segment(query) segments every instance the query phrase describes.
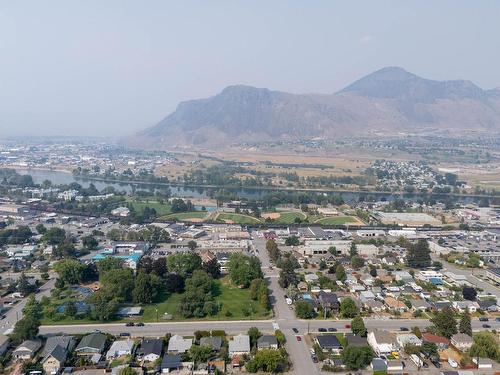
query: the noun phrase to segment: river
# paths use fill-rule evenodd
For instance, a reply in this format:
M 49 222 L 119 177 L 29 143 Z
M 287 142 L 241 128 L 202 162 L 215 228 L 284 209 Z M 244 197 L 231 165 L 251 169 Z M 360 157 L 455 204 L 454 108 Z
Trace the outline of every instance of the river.
M 118 182 L 111 182 L 87 179 L 73 176 L 72 174 L 67 172 L 50 170 L 18 169 L 18 173 L 31 175 L 35 183 L 41 183 L 45 180 L 49 180 L 56 184 L 68 184 L 76 182 L 87 188 L 92 182 L 97 189 L 101 190 L 107 187 L 113 187 L 118 191 L 123 191 L 127 193 L 132 193 L 137 190 L 146 190 L 151 192 L 168 188 L 174 196 L 185 198 L 210 198 L 214 192 L 220 188 L 208 187 L 194 187 L 179 185 L 172 185 L 148 183 Z M 362 198 L 376 198 L 376 200 L 381 200 L 392 201 L 398 198 L 415 201 L 429 197 L 422 194 L 403 194 L 380 192 L 357 192 L 335 191 L 333 190 L 326 193 L 330 194 L 334 194 L 342 196 L 343 200 L 348 203 L 357 202 Z M 272 191 L 292 191 L 288 189 L 264 189 L 256 187 L 254 188 L 223 188 L 241 198 L 254 199 L 258 199 Z M 453 197 L 457 202 L 462 204 L 475 203 L 479 202 L 480 197 L 459 195 Z M 443 201 L 450 197 L 446 195 L 435 195 L 432 197 L 438 201 Z

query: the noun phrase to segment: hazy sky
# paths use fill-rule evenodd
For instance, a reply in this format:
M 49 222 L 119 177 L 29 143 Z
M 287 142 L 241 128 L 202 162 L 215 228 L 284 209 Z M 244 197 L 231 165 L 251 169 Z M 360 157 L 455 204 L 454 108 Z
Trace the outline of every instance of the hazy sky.
M 364 75 L 385 66 L 400 66 L 423 77 L 435 79 L 469 79 L 484 88 L 500 87 L 500 1 L 403 1 L 265 0 L 229 1 L 203 0 L 198 1 L 50 0 L 0 0 L 0 135 L 126 135 L 154 124 L 174 110 L 179 101 L 213 95 L 228 85 L 240 83 L 299 93 L 309 92 L 332 93 Z

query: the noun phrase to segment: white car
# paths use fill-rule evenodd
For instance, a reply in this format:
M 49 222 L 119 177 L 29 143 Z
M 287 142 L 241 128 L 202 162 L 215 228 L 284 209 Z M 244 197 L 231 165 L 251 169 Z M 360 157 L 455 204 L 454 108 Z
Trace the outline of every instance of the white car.
M 451 367 L 456 368 L 458 368 L 458 364 L 454 359 L 450 358 L 448 359 L 448 363 L 449 363 Z

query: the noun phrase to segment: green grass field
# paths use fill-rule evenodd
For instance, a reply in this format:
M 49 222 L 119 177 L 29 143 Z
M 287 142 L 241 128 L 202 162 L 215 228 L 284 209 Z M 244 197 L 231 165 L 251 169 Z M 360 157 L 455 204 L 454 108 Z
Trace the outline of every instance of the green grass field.
M 130 202 L 135 210 L 138 211 L 143 211 L 145 207 L 154 208 L 158 215 L 164 216 L 162 215 L 167 215 L 171 213 L 171 206 L 168 204 L 161 204 L 160 202 L 152 200 L 150 201 L 137 201 L 135 200 Z
M 270 317 L 270 312 L 262 308 L 257 301 L 250 300 L 250 293 L 248 289 L 241 289 L 232 285 L 227 278 L 215 281 L 219 294 L 215 300 L 223 305 L 217 315 L 194 319 L 187 320 L 225 320 L 264 319 Z M 156 322 L 156 308 L 158 311 L 158 320 L 163 322 L 162 318 L 166 312 L 171 315 L 173 320 L 185 320 L 179 313 L 179 309 L 181 302 L 182 294 L 174 294 L 167 296 L 163 296 L 164 300 L 156 304 L 146 306 L 141 321 L 146 322 Z
M 341 225 L 349 223 L 359 223 L 358 219 L 356 217 L 350 216 L 340 216 L 336 217 L 329 217 L 320 219 L 315 221 L 315 223 L 326 225 Z
M 174 213 L 160 217 L 161 220 L 172 220 L 185 221 L 189 221 L 192 219 L 197 219 L 195 220 L 204 219 L 208 214 L 208 212 L 204 211 L 191 211 L 193 212 L 188 212 Z
M 217 216 L 217 221 L 228 221 L 232 222 L 236 224 L 257 224 L 262 222 L 256 218 L 246 215 L 240 214 L 226 213 L 222 213 Z
M 304 220 L 308 217 L 306 215 L 300 212 L 281 212 L 279 218 L 274 221 L 278 223 L 288 224 L 292 224 L 294 223 L 296 218 L 298 218 L 302 220 Z

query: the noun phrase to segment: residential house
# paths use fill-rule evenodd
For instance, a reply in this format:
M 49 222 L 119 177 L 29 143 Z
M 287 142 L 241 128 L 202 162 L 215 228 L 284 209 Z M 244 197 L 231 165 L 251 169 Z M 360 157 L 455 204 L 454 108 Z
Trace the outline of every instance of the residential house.
M 318 275 L 311 273 L 307 274 L 304 277 L 306 283 L 315 283 L 317 282 L 319 278 Z
M 41 342 L 37 340 L 26 340 L 20 344 L 13 352 L 12 354 L 13 358 L 17 359 L 26 360 L 32 359 L 41 347 Z
M 381 330 L 375 330 L 368 333 L 367 339 L 368 343 L 372 348 L 377 355 L 388 354 L 397 349 L 396 341 L 393 335 L 387 331 Z
M 260 349 L 278 349 L 278 343 L 277 338 L 273 335 L 262 335 L 257 341 L 257 348 Z
M 403 302 L 392 297 L 386 297 L 384 300 L 385 305 L 391 310 L 394 311 L 403 312 L 407 310 L 407 307 L 404 302 Z
M 318 297 L 320 304 L 324 309 L 335 310 L 333 311 L 338 311 L 340 304 L 339 300 L 336 294 L 328 292 L 320 291 Z
M 387 371 L 393 373 L 391 372 L 396 372 L 400 373 L 403 371 L 404 367 L 403 363 L 402 361 L 394 360 L 388 360 L 387 363 Z
M 373 370 L 374 374 L 376 372 L 386 372 L 387 370 L 387 364 L 383 359 L 379 358 L 373 358 L 370 366 Z
M 68 351 L 64 348 L 58 345 L 56 345 L 49 353 L 44 356 L 41 362 L 44 370 L 46 374 L 57 374 L 61 368 L 63 368 L 68 355 Z
M 425 311 L 431 308 L 431 306 L 426 300 L 420 299 L 413 299 L 410 301 L 414 310 L 418 310 Z
M 303 292 L 308 291 L 308 286 L 306 282 L 305 282 L 302 281 L 298 283 L 297 287 L 299 291 Z
M 372 290 L 368 290 L 366 291 L 361 291 L 359 295 L 359 298 L 362 303 L 364 303 L 369 300 L 374 300 L 376 297 Z
M 405 333 L 403 334 L 398 334 L 396 337 L 397 344 L 398 344 L 400 348 L 404 348 L 406 346 L 405 345 L 409 344 L 417 346 L 421 346 L 422 344 L 422 340 L 418 338 L 415 334 L 411 333 Z
M 432 304 L 433 309 L 440 311 L 448 307 L 452 307 L 452 303 L 450 301 L 446 300 L 440 300 L 442 301 L 437 301 Z
M 471 348 L 474 342 L 473 338 L 470 336 L 466 334 L 462 333 L 458 333 L 452 336 L 450 341 L 452 345 L 456 348 L 461 351 L 465 351 Z
M 88 335 L 84 336 L 76 348 L 75 351 L 77 355 L 90 355 L 101 354 L 104 350 L 106 342 L 106 337 L 104 334 L 96 332 Z
M 218 352 L 220 351 L 222 344 L 222 338 L 218 336 L 214 336 L 210 337 L 204 337 L 200 338 L 200 346 L 209 346 L 211 347 L 213 351 Z
M 364 304 L 364 308 L 365 308 L 374 312 L 380 312 L 385 310 L 385 305 L 381 302 L 377 300 L 367 300 Z
M 153 362 L 160 358 L 162 353 L 163 347 L 163 339 L 143 339 L 137 351 L 137 355 L 139 359 L 144 361 Z
M 497 301 L 493 300 L 478 300 L 477 302 L 481 311 L 495 312 L 499 311 L 499 306 L 497 305 Z
M 179 371 L 182 367 L 182 359 L 180 355 L 181 354 L 166 354 L 163 358 L 160 367 L 162 373 L 169 373 L 172 371 Z
M 342 347 L 336 335 L 319 335 L 315 337 L 315 342 L 319 345 L 323 352 L 329 352 L 329 351 L 335 354 L 339 354 L 342 349 Z
M 347 346 L 351 346 L 362 347 L 368 346 L 368 343 L 366 338 L 361 336 L 350 333 L 345 334 L 345 339 L 347 343 Z
M 458 311 L 461 312 L 465 312 L 463 311 L 467 310 L 471 313 L 475 313 L 479 308 L 479 306 L 477 302 L 473 301 L 453 301 L 452 303 L 452 307 Z
M 233 337 L 229 342 L 229 354 L 230 356 L 247 354 L 250 353 L 250 339 L 248 335 L 243 334 L 239 334 L 239 335 Z
M 448 348 L 450 344 L 450 340 L 445 337 L 436 335 L 429 333 L 423 333 L 422 336 L 422 340 L 424 343 L 427 342 L 436 344 L 439 349 L 446 349 Z
M 75 345 L 75 339 L 73 336 L 63 335 L 57 336 L 49 336 L 46 341 L 42 354 L 42 358 L 46 356 L 57 346 L 61 347 L 67 351 L 72 351 Z
M 192 345 L 194 339 L 190 338 L 186 339 L 179 335 L 175 335 L 170 338 L 168 345 L 168 350 L 167 348 L 168 353 L 184 353 L 190 349 Z
M 108 360 L 122 356 L 128 355 L 132 355 L 133 354 L 134 346 L 134 341 L 130 339 L 126 339 L 128 340 L 117 340 L 113 342 L 111 346 L 106 355 L 106 359 Z

